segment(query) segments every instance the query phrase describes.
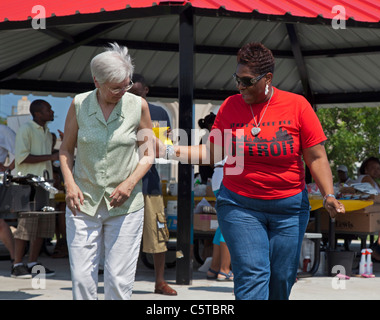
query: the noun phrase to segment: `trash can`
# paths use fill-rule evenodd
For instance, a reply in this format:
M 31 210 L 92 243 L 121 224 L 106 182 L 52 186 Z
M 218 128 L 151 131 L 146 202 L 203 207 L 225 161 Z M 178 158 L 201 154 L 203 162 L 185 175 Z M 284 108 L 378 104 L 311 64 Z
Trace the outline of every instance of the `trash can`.
M 339 273 L 349 276 L 353 275 L 352 274 L 352 269 L 355 253 L 351 251 L 337 251 L 333 250 L 335 251 L 327 251 L 327 258 L 328 276 L 335 276 Z

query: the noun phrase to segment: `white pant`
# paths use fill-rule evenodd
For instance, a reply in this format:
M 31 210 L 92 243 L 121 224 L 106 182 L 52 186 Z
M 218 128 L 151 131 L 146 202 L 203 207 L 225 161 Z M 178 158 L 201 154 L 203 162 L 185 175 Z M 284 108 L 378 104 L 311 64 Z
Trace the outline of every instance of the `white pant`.
M 94 217 L 78 212 L 75 217 L 70 210 L 66 208 L 66 224 L 72 282 L 73 288 L 73 299 L 97 299 L 98 275 L 98 268 L 101 253 L 104 252 L 104 289 L 105 299 L 130 299 L 134 283 L 137 262 L 140 250 L 144 212 L 144 208 L 126 215 L 110 217 L 104 201 L 102 201 Z M 104 245 L 104 251 L 101 249 Z

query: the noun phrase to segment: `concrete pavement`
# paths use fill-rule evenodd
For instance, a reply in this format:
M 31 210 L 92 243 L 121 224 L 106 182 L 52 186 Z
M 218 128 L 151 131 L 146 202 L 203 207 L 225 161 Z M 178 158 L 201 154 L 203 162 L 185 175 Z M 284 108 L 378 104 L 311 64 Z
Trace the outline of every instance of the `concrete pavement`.
M 10 277 L 10 260 L 0 260 L 0 299 L 23 300 L 72 300 L 70 272 L 68 259 L 54 259 L 44 254 L 40 258 L 41 262 L 49 268 L 55 270 L 55 276 L 46 279 L 45 283 L 37 281 L 37 279 L 14 279 Z M 222 282 L 206 280 L 206 274 L 194 267 L 192 285 L 175 285 L 175 268 L 167 268 L 165 276 L 167 281 L 178 292 L 178 296 L 173 297 L 154 294 L 154 271 L 147 267 L 139 260 L 132 300 L 214 300 L 219 301 L 234 300 L 233 282 Z M 348 280 L 338 280 L 332 277 L 324 276 L 317 276 L 299 279 L 293 288 L 290 299 L 296 300 L 380 300 L 380 263 L 374 263 L 374 272 L 376 277 L 371 279 L 352 277 Z M 99 275 L 99 300 L 104 299 L 103 275 Z M 358 266 L 358 259 L 355 260 L 354 268 Z

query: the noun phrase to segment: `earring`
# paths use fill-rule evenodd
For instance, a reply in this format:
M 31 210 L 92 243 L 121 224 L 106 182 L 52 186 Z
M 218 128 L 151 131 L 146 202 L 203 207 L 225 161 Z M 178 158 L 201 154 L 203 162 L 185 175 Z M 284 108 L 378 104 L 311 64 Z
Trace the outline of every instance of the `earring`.
M 269 92 L 269 89 L 268 84 L 266 84 L 265 90 L 265 94 L 266 96 Z

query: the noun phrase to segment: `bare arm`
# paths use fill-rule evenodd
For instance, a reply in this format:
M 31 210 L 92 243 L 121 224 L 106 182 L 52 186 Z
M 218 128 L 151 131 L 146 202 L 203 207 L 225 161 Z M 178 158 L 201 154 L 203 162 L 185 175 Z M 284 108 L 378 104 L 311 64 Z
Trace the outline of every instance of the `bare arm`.
M 223 147 L 210 142 L 209 139 L 206 144 L 195 145 L 191 146 L 174 146 L 175 155 L 174 159 L 182 162 L 183 163 L 191 164 L 208 165 L 212 165 L 217 162 L 222 161 L 224 157 L 224 149 Z
M 307 166 L 310 170 L 311 174 L 320 190 L 322 196 L 329 194 L 334 194 L 333 183 L 333 179 L 327 156 L 324 147 L 321 143 L 312 147 L 303 150 L 303 156 Z M 342 203 L 332 197 L 327 197 L 325 207 L 328 212 L 333 219 L 338 212 L 345 213 L 345 209 Z
M 152 125 L 148 105 L 146 101 L 142 98 L 142 111 L 138 134 L 138 139 L 140 160 L 134 171 L 127 179 L 117 186 L 110 196 L 112 199 L 109 205 L 116 207 L 121 206 L 129 197 L 133 189 L 136 185 L 144 176 L 148 171 L 152 165 L 155 157 L 154 152 L 156 141 L 152 129 Z
M 51 161 L 58 160 L 59 156 L 59 152 L 55 152 L 51 154 L 41 155 L 34 155 L 30 154 L 20 163 L 38 163 L 46 161 Z
M 80 205 L 84 205 L 83 204 L 84 199 L 83 194 L 75 182 L 72 172 L 73 168 L 74 158 L 74 153 L 77 141 L 78 127 L 75 110 L 75 105 L 73 101 L 69 109 L 66 119 L 63 140 L 60 149 L 60 158 L 61 170 L 64 178 L 64 182 L 66 190 L 66 203 L 69 209 L 76 215 L 76 210 L 80 210 Z
M 376 183 L 375 180 L 368 175 L 367 175 L 363 177 L 361 181 L 363 183 L 365 183 L 366 182 L 371 184 L 373 188 L 374 187 L 375 188 L 376 187 Z

